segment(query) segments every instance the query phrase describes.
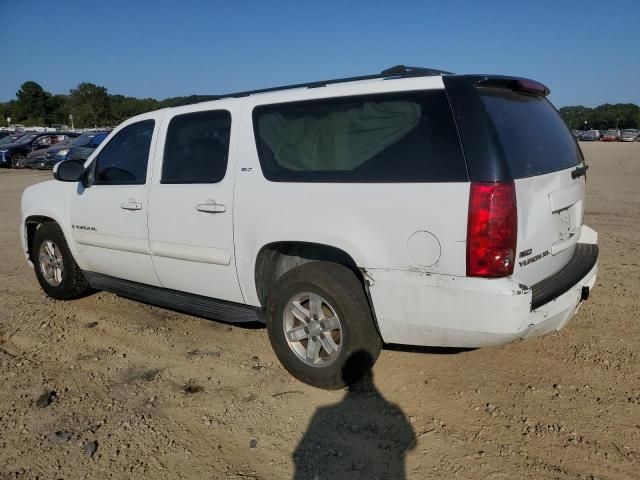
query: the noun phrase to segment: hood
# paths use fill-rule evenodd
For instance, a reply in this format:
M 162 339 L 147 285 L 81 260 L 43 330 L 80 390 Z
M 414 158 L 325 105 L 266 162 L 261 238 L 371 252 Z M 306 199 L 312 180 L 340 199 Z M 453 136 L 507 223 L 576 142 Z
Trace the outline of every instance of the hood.
M 8 150 L 16 148 L 28 148 L 28 141 L 27 143 L 13 142 L 15 143 L 11 143 L 0 145 L 0 150 Z
M 63 149 L 70 148 L 69 145 L 73 139 L 68 139 L 57 143 L 50 147 L 42 149 L 36 150 L 27 155 L 27 158 L 32 158 L 42 156 L 48 153 L 55 154 Z

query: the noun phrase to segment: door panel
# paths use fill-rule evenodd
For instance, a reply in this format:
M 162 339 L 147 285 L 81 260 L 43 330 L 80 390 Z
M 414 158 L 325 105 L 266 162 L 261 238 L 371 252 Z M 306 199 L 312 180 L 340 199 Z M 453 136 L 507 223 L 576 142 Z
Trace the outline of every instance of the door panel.
M 152 119 L 134 122 L 122 126 L 98 153 L 93 162 L 94 182 L 87 189 L 79 185 L 70 204 L 70 216 L 73 240 L 78 244 L 78 251 L 87 270 L 112 276 L 156 286 L 160 285 L 151 260 L 148 233 L 147 210 L 147 187 L 146 182 L 149 158 L 152 154 L 156 136 L 155 121 Z
M 227 110 L 209 111 L 187 107 L 164 120 L 161 130 L 162 151 L 158 150 L 153 182 L 149 190 L 149 223 L 150 247 L 154 266 L 164 287 L 185 292 L 236 302 L 243 302 L 236 274 L 233 239 L 233 214 L 234 150 L 237 126 L 231 126 L 231 112 Z

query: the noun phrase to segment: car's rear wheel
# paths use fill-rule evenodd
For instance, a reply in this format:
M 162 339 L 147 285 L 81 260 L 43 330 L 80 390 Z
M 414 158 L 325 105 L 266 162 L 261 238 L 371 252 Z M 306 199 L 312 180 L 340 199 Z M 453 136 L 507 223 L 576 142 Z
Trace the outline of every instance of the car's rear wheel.
M 24 164 L 25 156 L 20 154 L 19 154 L 12 157 L 12 167 L 20 169 L 24 168 Z
M 37 279 L 47 295 L 57 300 L 68 300 L 84 294 L 89 288 L 88 284 L 81 270 L 73 258 L 60 227 L 54 223 L 44 223 L 39 226 L 35 233 L 32 248 L 32 258 Z
M 276 354 L 283 365 L 294 377 L 306 383 L 320 388 L 335 389 L 340 388 L 360 377 L 372 367 L 380 352 L 382 343 L 373 321 L 371 311 L 361 283 L 351 270 L 342 265 L 329 262 L 312 262 L 297 267 L 284 274 L 275 284 L 269 297 L 267 308 L 267 327 L 270 340 Z M 348 360 L 355 355 L 362 361 L 356 362 Z M 350 371 L 344 371 L 347 364 Z

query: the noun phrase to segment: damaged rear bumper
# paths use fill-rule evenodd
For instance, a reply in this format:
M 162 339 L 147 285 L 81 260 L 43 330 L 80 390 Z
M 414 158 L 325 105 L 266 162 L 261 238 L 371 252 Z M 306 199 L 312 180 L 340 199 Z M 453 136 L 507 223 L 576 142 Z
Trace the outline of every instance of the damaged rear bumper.
M 369 290 L 379 330 L 384 342 L 413 345 L 457 347 L 476 347 L 500 345 L 519 339 L 529 338 L 564 328 L 595 285 L 597 274 L 597 233 L 584 226 L 574 257 L 559 273 L 531 287 L 520 284 L 509 278 L 493 279 L 447 276 L 420 272 L 377 269 L 367 269 L 367 274 L 372 280 Z

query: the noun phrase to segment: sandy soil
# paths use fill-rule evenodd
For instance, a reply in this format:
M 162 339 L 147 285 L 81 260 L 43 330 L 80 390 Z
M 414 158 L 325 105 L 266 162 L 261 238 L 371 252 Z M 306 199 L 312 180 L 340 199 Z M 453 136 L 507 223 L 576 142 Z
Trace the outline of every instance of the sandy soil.
M 589 163 L 587 222 L 600 233 L 601 258 L 599 280 L 592 296 L 566 330 L 504 347 L 464 351 L 387 348 L 377 363 L 370 388 L 351 391 L 326 392 L 298 383 L 280 366 L 270 348 L 265 329 L 232 327 L 99 293 L 67 304 L 45 298 L 20 251 L 18 236 L 20 194 L 25 186 L 50 178 L 49 173 L 5 170 L 0 172 L 0 478 L 218 478 L 243 479 L 332 478 L 488 478 L 628 479 L 640 477 L 640 144 L 582 144 Z M 333 473 L 314 477 L 316 467 Z

